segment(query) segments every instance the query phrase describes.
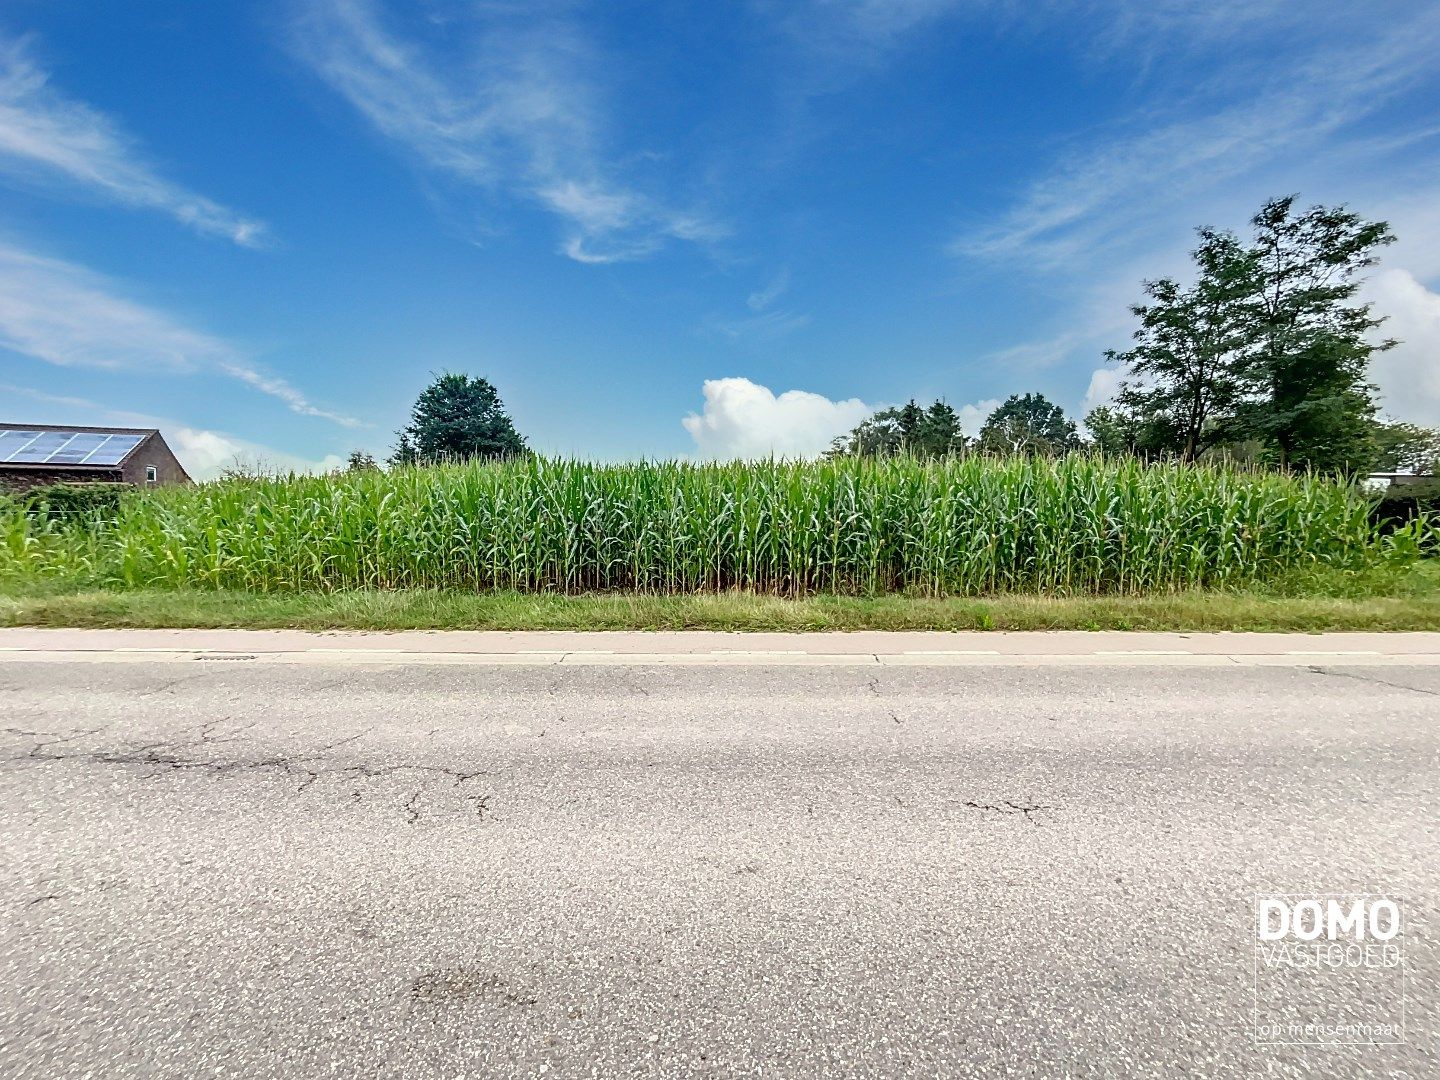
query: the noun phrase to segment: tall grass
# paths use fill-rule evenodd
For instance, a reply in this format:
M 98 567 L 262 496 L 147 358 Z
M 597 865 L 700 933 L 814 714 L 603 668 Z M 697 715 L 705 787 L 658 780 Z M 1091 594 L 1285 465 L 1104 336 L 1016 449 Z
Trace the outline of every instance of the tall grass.
M 646 463 L 615 465 L 536 459 L 497 464 L 455 464 L 333 476 L 232 481 L 136 495 L 126 501 L 115 520 L 86 530 L 0 513 L 0 571 L 77 573 L 114 586 L 191 586 L 269 591 L 424 588 L 577 592 L 611 590 L 668 593 L 744 589 L 776 594 L 909 592 L 935 596 L 991 593 L 1128 594 L 1264 582 L 1310 565 L 1352 565 L 1364 558 L 1372 541 L 1365 502 L 1334 482 L 1213 467 L 1157 466 L 1076 456 L 1057 460 L 968 458 L 929 463 L 906 459 L 730 464 Z

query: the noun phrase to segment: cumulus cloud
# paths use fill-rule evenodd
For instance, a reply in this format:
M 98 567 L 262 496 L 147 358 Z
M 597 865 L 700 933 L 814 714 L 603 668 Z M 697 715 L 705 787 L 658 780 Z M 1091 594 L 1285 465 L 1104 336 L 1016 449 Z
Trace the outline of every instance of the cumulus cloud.
M 1429 289 L 1405 269 L 1391 268 L 1379 272 L 1367 283 L 1366 298 L 1374 301 L 1376 315 L 1388 316 L 1380 332 L 1401 342 L 1394 349 L 1378 354 L 1373 364 L 1372 379 L 1379 387 L 1385 412 L 1396 419 L 1432 426 L 1440 426 L 1440 295 Z
M 1095 408 L 1113 401 L 1118 392 L 1125 373 L 1120 368 L 1100 368 L 1093 371 L 1081 407 L 1081 416 L 1086 415 Z
M 986 399 L 975 403 L 963 405 L 956 410 L 959 418 L 962 432 L 968 437 L 973 438 L 978 434 L 985 421 L 995 409 L 999 407 L 1002 402 L 998 399 Z
M 226 468 L 239 464 L 262 471 L 309 473 L 328 472 L 342 466 L 345 460 L 335 453 L 315 460 L 235 437 L 222 432 L 172 425 L 154 424 L 161 429 L 168 444 L 193 478 L 199 480 L 212 479 Z
M 29 252 L 0 242 L 0 347 L 59 366 L 183 374 L 207 370 L 221 372 L 281 401 L 295 413 L 329 420 L 347 427 L 360 426 L 359 420 L 317 407 L 284 379 L 263 371 L 236 345 L 188 326 L 173 316 L 119 296 L 108 281 L 80 266 Z
M 697 455 L 708 459 L 748 459 L 768 457 L 812 457 L 825 450 L 834 438 L 848 431 L 875 410 L 859 399 L 833 401 L 819 394 L 791 389 L 778 395 L 749 379 L 734 377 L 703 382 L 704 407 L 701 413 L 687 415 L 681 422 L 694 441 Z
M 222 236 L 242 246 L 259 247 L 266 237 L 266 226 L 160 176 L 110 118 L 66 96 L 52 86 L 48 74 L 36 64 L 25 41 L 0 38 L 0 167 L 13 174 L 62 179 L 121 204 L 160 210 L 201 234 Z

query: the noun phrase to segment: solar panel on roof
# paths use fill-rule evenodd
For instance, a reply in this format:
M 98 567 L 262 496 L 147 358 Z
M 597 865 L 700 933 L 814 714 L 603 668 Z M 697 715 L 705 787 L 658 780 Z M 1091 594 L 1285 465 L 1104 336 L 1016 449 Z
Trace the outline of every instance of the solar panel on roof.
M 48 459 L 46 463 L 59 464 L 78 464 L 83 462 L 108 442 L 113 436 L 103 433 L 79 433 Z
M 0 463 L 23 464 L 77 464 L 107 466 L 115 466 L 141 442 L 144 436 L 129 434 L 116 434 L 70 431 L 0 430 Z
M 11 460 L 11 455 L 19 451 L 41 433 L 37 431 L 6 430 L 0 432 L 0 462 L 5 462 Z
M 91 465 L 118 465 L 122 459 L 142 441 L 143 436 L 129 435 L 113 435 L 105 444 L 87 457 L 84 463 Z
M 60 449 L 74 436 L 74 432 L 44 432 L 20 450 L 15 460 L 22 460 L 28 462 L 43 462 Z

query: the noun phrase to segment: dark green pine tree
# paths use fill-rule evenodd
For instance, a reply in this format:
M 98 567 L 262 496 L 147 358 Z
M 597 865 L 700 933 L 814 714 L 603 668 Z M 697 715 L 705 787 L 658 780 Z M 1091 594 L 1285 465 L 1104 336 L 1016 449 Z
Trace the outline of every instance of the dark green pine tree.
M 900 447 L 903 451 L 917 455 L 923 453 L 922 439 L 924 431 L 926 413 L 913 398 L 906 405 L 899 409 L 895 416 L 895 421 L 898 431 Z
M 410 424 L 399 433 L 399 441 L 392 462 L 464 460 L 475 458 L 502 459 L 529 453 L 525 439 L 517 432 L 494 386 L 483 378 L 448 372 L 439 376 L 421 393 L 412 410 Z
M 927 457 L 946 457 L 963 453 L 966 447 L 966 440 L 962 430 L 958 413 L 944 400 L 936 400 L 927 408 L 921 428 L 921 446 L 923 455 Z

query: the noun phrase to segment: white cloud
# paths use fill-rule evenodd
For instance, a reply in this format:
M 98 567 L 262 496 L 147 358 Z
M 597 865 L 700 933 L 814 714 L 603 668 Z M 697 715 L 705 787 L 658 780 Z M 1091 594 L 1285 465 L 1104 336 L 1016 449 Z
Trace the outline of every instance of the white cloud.
M 0 383 L 0 393 L 23 396 L 47 404 L 56 405 L 69 409 L 98 410 L 102 407 L 86 399 L 68 395 L 56 395 L 17 385 Z M 13 415 L 4 415 L 0 419 L 13 423 L 20 419 Z
M 1380 387 L 1383 410 L 1393 418 L 1440 428 L 1440 295 L 1427 288 L 1405 269 L 1391 268 L 1379 272 L 1367 283 L 1366 298 L 1375 301 L 1375 314 L 1388 316 L 1380 332 L 1401 342 L 1394 349 L 1378 354 L 1373 362 L 1372 379 Z
M 782 337 L 808 326 L 812 320 L 808 313 L 774 307 L 776 301 L 788 291 L 790 286 L 790 272 L 788 268 L 782 268 L 746 297 L 746 307 L 751 314 L 735 317 L 713 314 L 705 319 L 701 330 L 720 335 L 732 341 L 750 340 L 763 341 Z
M 31 253 L 0 242 L 0 347 L 64 367 L 180 373 L 209 370 L 222 372 L 282 401 L 297 414 L 327 419 L 344 426 L 360 426 L 358 420 L 316 407 L 301 392 L 277 376 L 264 372 L 235 345 L 187 326 L 171 316 L 115 294 L 110 283 L 82 267 Z
M 1124 370 L 1117 368 L 1100 368 L 1093 371 L 1080 410 L 1082 418 L 1095 408 L 1110 403 L 1116 397 L 1125 374 Z
M 750 316 L 733 319 L 713 318 L 707 321 L 706 327 L 732 340 L 747 338 L 766 340 L 782 336 L 803 328 L 811 323 L 810 314 L 777 309 Z
M 991 354 L 989 362 L 1068 365 L 1078 373 L 1095 367 L 1080 358 L 1127 345 L 1134 325 L 1127 306 L 1141 298 L 1141 280 L 1193 274 L 1186 253 L 1196 225 L 1208 223 L 1244 232 L 1247 218 L 1268 197 L 1298 190 L 1303 202 L 1348 203 L 1365 216 L 1391 220 L 1401 242 L 1382 253 L 1385 264 L 1407 267 L 1423 282 L 1440 272 L 1440 193 L 1434 186 L 1436 159 L 1433 118 L 1411 106 L 1434 79 L 1433 55 L 1440 46 L 1440 9 L 1405 3 L 1388 4 L 1386 18 L 1372 18 L 1342 6 L 1315 12 L 1322 22 L 1277 32 L 1299 10 L 1262 2 L 1253 13 L 1285 45 L 1262 65 L 1251 65 L 1248 50 L 1215 51 L 1206 82 L 1168 81 L 1158 69 L 1144 107 L 1105 129 L 1080 128 L 1074 152 L 1052 163 L 998 220 L 965 233 L 951 248 L 956 255 L 988 258 L 1010 272 L 1042 271 L 1041 280 L 1064 291 L 1053 322 L 1036 337 Z M 1405 346 L 1377 360 L 1376 376 L 1398 407 L 1433 409 L 1421 399 L 1401 404 L 1396 386 L 1424 387 L 1428 372 L 1417 349 Z M 1192 19 L 1166 0 L 1135 9 L 1133 23 L 1118 19 L 1107 33 L 1161 49 L 1154 32 L 1167 23 L 1175 34 Z M 1103 402 L 1114 390 L 1112 375 L 1092 374 L 1082 410 Z M 1395 279 L 1389 286 L 1394 300 L 1419 319 L 1421 299 Z M 1207 19 L 1186 48 L 1218 40 L 1224 27 Z M 1423 326 L 1409 326 L 1395 336 L 1423 339 Z M 1197 13 L 1213 5 L 1191 5 Z
M 1401 343 L 1393 349 L 1374 355 L 1370 377 L 1379 388 L 1383 412 L 1394 418 L 1430 426 L 1440 426 L 1440 295 L 1426 287 L 1406 269 L 1388 268 L 1378 272 L 1364 285 L 1364 298 L 1374 304 L 1374 313 L 1387 319 L 1376 336 L 1395 338 Z M 1104 367 L 1093 370 L 1079 411 L 1082 417 L 1094 408 L 1113 401 L 1126 374 L 1122 368 Z
M 995 351 L 984 358 L 987 364 L 1007 368 L 1030 368 L 1051 366 L 1062 361 L 1093 336 L 1076 330 L 1068 330 L 1049 338 L 1026 342 Z
M 777 396 L 770 389 L 744 378 L 723 378 L 703 382 L 704 412 L 686 416 L 681 422 L 695 443 L 697 456 L 709 459 L 748 459 L 768 457 L 812 457 L 826 449 L 834 438 L 848 431 L 875 410 L 854 397 L 838 402 L 808 391 L 790 390 Z
M 959 418 L 962 432 L 969 438 L 974 438 L 979 432 L 985 421 L 990 415 L 1001 403 L 1000 399 L 986 399 L 975 403 L 963 405 L 957 411 Z
M 235 437 L 222 432 L 178 426 L 157 424 L 170 447 L 195 480 L 213 479 L 225 469 L 238 464 L 257 471 L 273 472 L 322 473 L 341 467 L 346 462 L 339 455 L 331 454 L 319 460 L 309 459 Z
M 782 268 L 762 287 L 748 295 L 746 302 L 751 311 L 759 313 L 769 309 L 790 287 L 790 271 L 786 268 Z
M 842 88 L 861 72 L 881 66 L 921 29 L 964 9 L 984 5 L 974 0 L 781 0 L 752 0 L 752 6 L 768 19 L 776 29 L 798 48 L 801 68 L 783 74 L 809 83 L 808 92 L 830 91 Z
M 30 417 L 5 416 L 11 422 L 77 423 L 158 429 L 192 478 L 198 480 L 212 479 L 225 468 L 240 462 L 269 471 L 291 471 L 303 473 L 327 472 L 344 465 L 344 459 L 334 453 L 315 460 L 240 438 L 224 432 L 193 428 L 169 419 L 123 410 L 75 396 L 52 394 L 22 386 L 0 383 L 0 392 L 24 397 L 49 405 L 59 406 L 64 410 L 37 421 Z
M 1397 239 L 1395 244 L 1386 248 L 1382 257 L 1385 265 L 1405 268 L 1419 281 L 1432 281 L 1440 277 L 1440 188 L 1430 183 L 1408 191 L 1390 179 L 1382 179 L 1385 198 L 1378 201 L 1374 216 L 1392 223 Z
M 1348 43 L 1344 55 L 1310 52 L 1298 61 L 1277 60 L 1263 81 L 1217 68 L 1214 84 L 1192 87 L 1168 100 L 1154 94 L 1146 110 L 1130 119 L 1131 133 L 1103 138 L 1085 131 L 1083 148 L 1058 162 L 1050 172 L 1033 183 L 1022 199 L 1000 222 L 962 235 L 952 247 L 957 254 L 997 257 L 1025 256 L 1050 267 L 1078 259 L 1089 260 L 1112 245 L 1147 241 L 1159 222 L 1167 225 L 1177 214 L 1196 215 L 1198 198 L 1274 163 L 1349 152 L 1361 157 L 1385 152 L 1384 144 L 1371 145 L 1360 139 L 1332 142 L 1354 123 L 1370 116 L 1429 75 L 1440 39 L 1440 16 L 1434 12 L 1386 22 L 1387 32 Z M 1222 105 L 1214 103 L 1220 83 L 1228 95 Z M 1294 166 L 1287 168 L 1285 184 L 1294 186 Z
M 382 134 L 405 149 L 423 166 L 493 192 L 499 188 L 538 204 L 568 223 L 559 251 L 584 264 L 602 264 L 645 257 L 671 240 L 700 241 L 718 238 L 724 230 L 701 214 L 677 210 L 619 178 L 602 154 L 598 78 L 601 63 L 565 15 L 564 4 L 478 5 L 446 26 L 446 36 L 466 54 L 462 65 L 447 61 L 448 53 L 403 39 L 387 30 L 387 8 L 376 0 L 305 0 L 294 34 L 298 53 Z
M 880 67 L 917 42 L 934 40 L 945 21 L 965 20 L 988 30 L 1062 38 L 1068 47 L 1082 50 L 1081 59 L 1113 67 L 1117 57 L 1144 70 L 1154 66 L 1161 55 L 1183 53 L 1215 43 L 1252 40 L 1263 32 L 1293 41 L 1325 31 L 1344 21 L 1323 5 L 1299 5 L 1290 0 L 1103 0 L 983 0 L 752 0 L 752 5 L 799 46 L 802 56 L 826 70 L 806 72 L 815 89 L 833 89 L 847 85 L 847 74 Z M 1372 6 L 1403 7 L 1407 0 L 1371 0 Z M 1390 16 L 1391 12 L 1367 11 L 1372 20 Z
M 121 204 L 161 210 L 201 234 L 221 236 L 246 247 L 261 246 L 267 227 L 159 176 L 110 118 L 80 102 L 69 99 L 51 85 L 48 75 L 33 61 L 26 41 L 0 37 L 0 167 L 13 174 L 52 181 L 57 176 Z

